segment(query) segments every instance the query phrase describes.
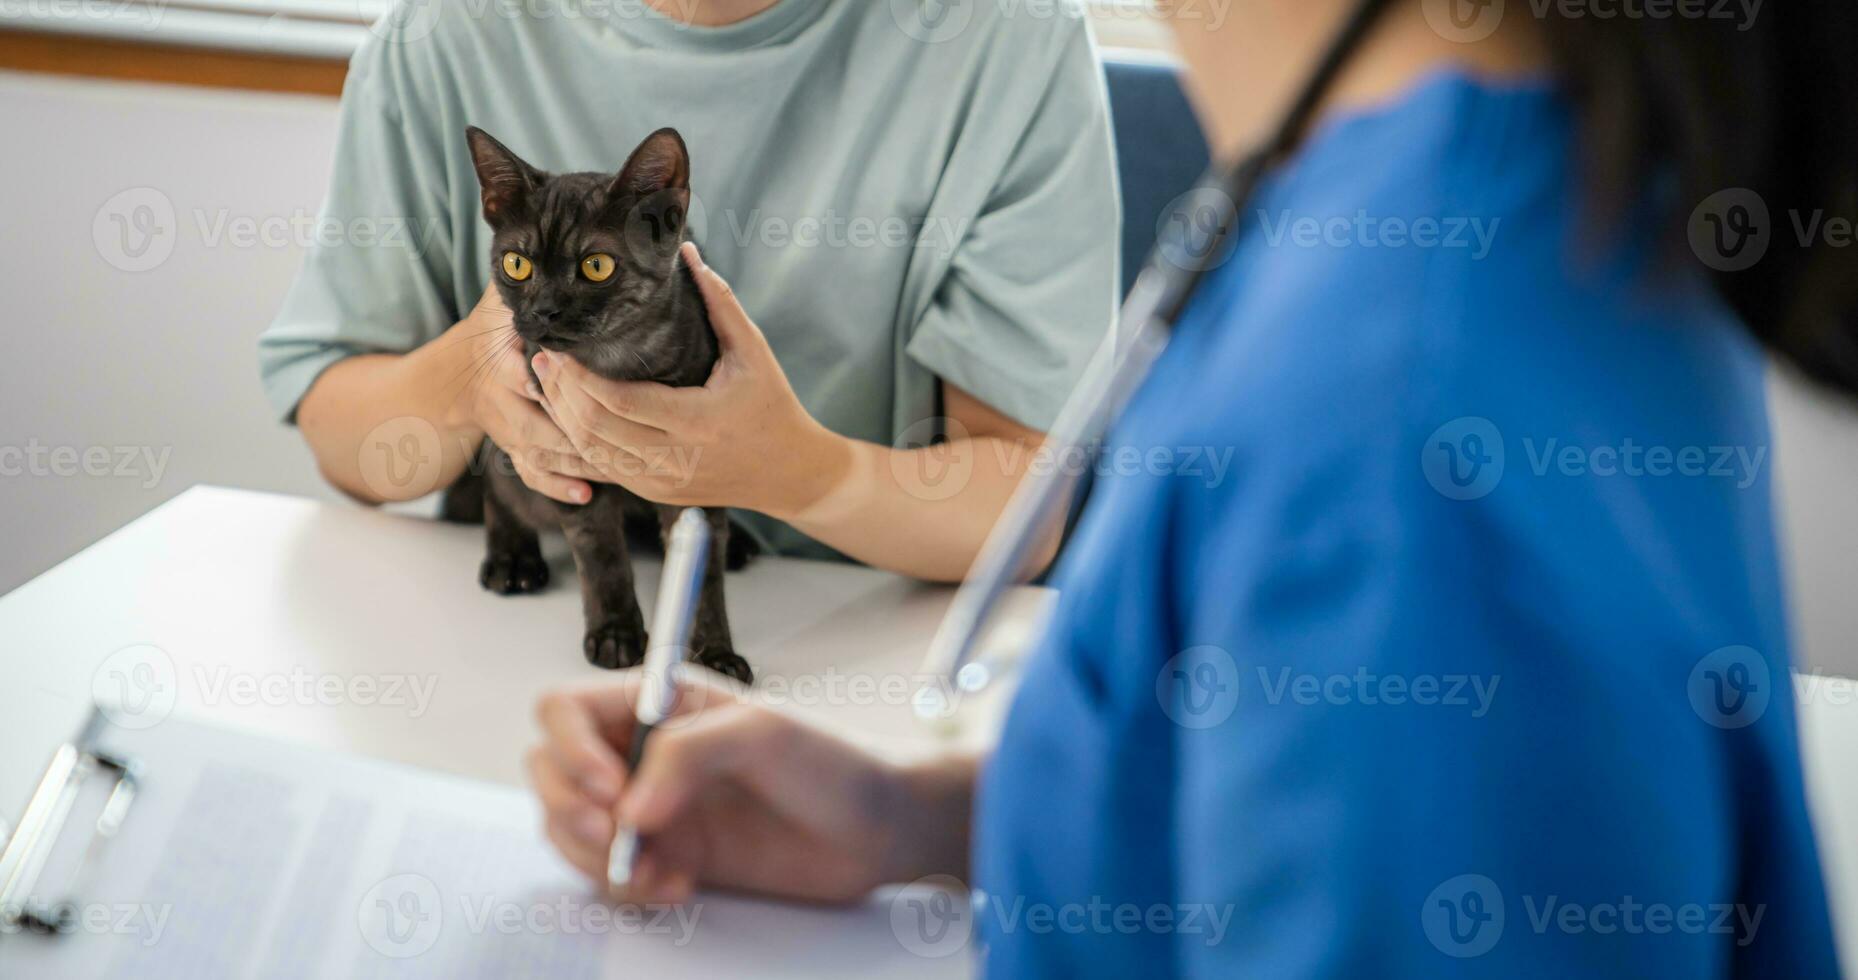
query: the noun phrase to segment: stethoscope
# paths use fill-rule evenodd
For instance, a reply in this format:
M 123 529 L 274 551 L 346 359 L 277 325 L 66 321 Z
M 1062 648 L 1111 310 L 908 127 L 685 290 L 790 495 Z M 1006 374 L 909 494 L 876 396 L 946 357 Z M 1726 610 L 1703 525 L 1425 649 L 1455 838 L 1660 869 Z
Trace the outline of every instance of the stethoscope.
M 1110 356 L 1096 359 L 1062 407 L 1045 440 L 1055 459 L 1070 459 L 1102 436 L 1149 374 L 1206 273 L 1237 241 L 1238 219 L 1256 193 L 1269 167 L 1289 154 L 1304 133 L 1339 72 L 1391 0 L 1359 0 L 1269 140 L 1222 174 L 1216 164 L 1179 203 L 1187 216 L 1213 216 L 1210 226 L 1196 229 L 1192 220 L 1167 227 L 1121 308 L 1116 345 Z M 1007 656 L 983 649 L 982 641 L 1002 599 L 1026 572 L 1033 549 L 1060 527 L 1081 474 L 1079 467 L 1053 466 L 1030 471 L 1023 475 L 934 635 L 924 663 L 931 681 L 918 689 L 913 707 L 922 720 L 942 724 L 954 713 L 959 698 L 981 692 L 1007 667 Z

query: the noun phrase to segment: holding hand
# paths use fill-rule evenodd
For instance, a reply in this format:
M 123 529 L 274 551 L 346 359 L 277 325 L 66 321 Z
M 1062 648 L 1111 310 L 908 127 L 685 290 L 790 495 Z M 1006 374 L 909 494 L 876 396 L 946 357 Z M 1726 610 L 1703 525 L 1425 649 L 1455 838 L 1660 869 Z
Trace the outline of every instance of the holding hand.
M 453 339 L 441 339 L 439 343 L 467 343 L 473 345 L 469 363 L 472 374 L 460 380 L 471 387 L 459 404 L 470 425 L 484 432 L 490 440 L 512 458 L 518 475 L 529 488 L 563 503 L 584 503 L 591 499 L 589 480 L 600 479 L 600 472 L 584 463 L 574 445 L 540 405 L 540 399 L 524 363 L 522 343 L 511 328 L 511 315 L 492 283 L 470 314 L 449 331 Z
M 681 253 L 702 291 L 722 351 L 709 379 L 703 387 L 677 388 L 653 382 L 612 381 L 594 374 L 570 358 L 541 353 L 533 360 L 550 413 L 595 479 L 616 483 L 649 500 L 680 506 L 742 506 L 780 517 L 793 515 L 824 494 L 849 467 L 850 447 L 811 417 L 797 399 L 763 334 L 739 304 L 728 284 L 703 262 L 694 244 L 686 242 Z

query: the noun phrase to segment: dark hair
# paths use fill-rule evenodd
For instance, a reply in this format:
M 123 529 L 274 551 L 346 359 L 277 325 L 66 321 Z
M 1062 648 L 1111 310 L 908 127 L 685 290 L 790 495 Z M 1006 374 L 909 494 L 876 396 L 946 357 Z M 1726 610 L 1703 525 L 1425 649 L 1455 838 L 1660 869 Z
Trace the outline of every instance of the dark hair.
M 1581 114 L 1584 152 L 1596 212 L 1616 213 L 1646 193 L 1652 181 L 1666 175 L 1675 178 L 1679 195 L 1672 222 L 1686 227 L 1696 257 L 1709 266 L 1717 289 L 1760 341 L 1815 380 L 1858 395 L 1858 242 L 1803 241 L 1796 225 L 1810 226 L 1814 217 L 1858 220 L 1858 7 L 1849 0 L 1771 0 L 1748 13 L 1743 5 L 1703 0 L 1674 6 L 1666 18 L 1581 16 L 1552 3 L 1542 13 L 1545 40 Z M 1765 251 L 1730 256 L 1698 246 L 1698 230 L 1733 219 L 1745 234 L 1766 210 Z

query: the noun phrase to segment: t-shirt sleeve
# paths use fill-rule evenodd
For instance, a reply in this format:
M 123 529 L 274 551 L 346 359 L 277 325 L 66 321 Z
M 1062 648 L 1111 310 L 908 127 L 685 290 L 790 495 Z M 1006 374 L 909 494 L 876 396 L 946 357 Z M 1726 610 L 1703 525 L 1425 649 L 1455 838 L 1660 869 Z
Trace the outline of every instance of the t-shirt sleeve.
M 456 237 L 447 208 L 445 156 L 435 121 L 411 95 L 408 45 L 389 39 L 370 39 L 355 56 L 343 93 L 332 178 L 305 261 L 275 318 L 259 340 L 259 367 L 266 394 L 279 418 L 293 422 L 299 402 L 323 371 L 345 357 L 361 353 L 409 351 L 453 324 L 458 316 L 451 261 Z
M 964 235 L 931 304 L 914 331 L 906 352 L 932 373 L 1027 426 L 1047 429 L 1114 321 L 1118 275 L 1119 204 L 1104 84 L 1089 32 L 1077 23 L 1064 35 L 1052 73 L 989 194 Z

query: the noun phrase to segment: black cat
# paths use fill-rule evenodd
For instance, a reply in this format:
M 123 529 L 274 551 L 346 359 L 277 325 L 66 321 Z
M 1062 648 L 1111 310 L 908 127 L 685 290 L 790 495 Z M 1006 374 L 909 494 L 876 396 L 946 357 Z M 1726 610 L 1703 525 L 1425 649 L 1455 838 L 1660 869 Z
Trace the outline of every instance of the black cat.
M 695 281 L 678 257 L 689 200 L 689 161 L 686 146 L 675 129 L 658 129 L 636 148 L 617 175 L 587 172 L 552 175 L 530 166 L 481 129 L 470 127 L 466 134 L 482 190 L 483 214 L 492 230 L 491 275 L 509 310 L 527 362 L 540 348 L 572 357 L 600 376 L 616 380 L 650 380 L 679 387 L 705 383 L 718 356 L 718 345 Z M 565 533 L 580 575 L 586 628 L 584 647 L 588 661 L 610 670 L 639 664 L 648 645 L 627 546 L 628 527 L 643 518 L 665 534 L 682 509 L 648 502 L 615 485 L 596 483 L 587 505 L 561 504 L 524 486 L 504 451 L 485 441 L 478 461 L 483 485 L 461 481 L 447 496 L 447 517 L 473 516 L 478 493 L 489 544 L 479 581 L 489 591 L 507 595 L 538 591 L 550 577 L 541 554 L 537 529 L 557 526 Z M 723 571 L 747 562 L 747 535 L 732 535 L 724 508 L 704 508 L 714 534 L 691 642 L 695 661 L 748 684 L 752 669 L 733 647 L 725 606 Z

